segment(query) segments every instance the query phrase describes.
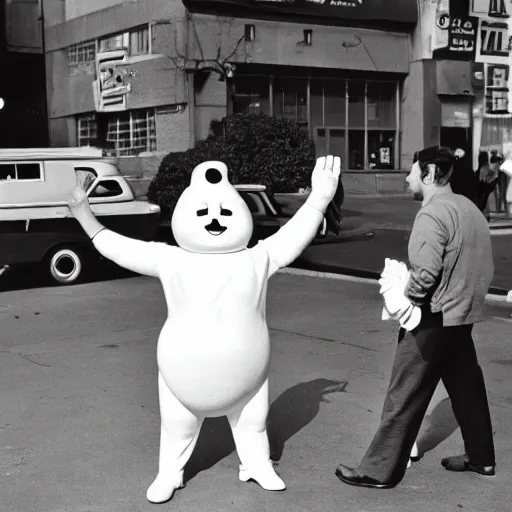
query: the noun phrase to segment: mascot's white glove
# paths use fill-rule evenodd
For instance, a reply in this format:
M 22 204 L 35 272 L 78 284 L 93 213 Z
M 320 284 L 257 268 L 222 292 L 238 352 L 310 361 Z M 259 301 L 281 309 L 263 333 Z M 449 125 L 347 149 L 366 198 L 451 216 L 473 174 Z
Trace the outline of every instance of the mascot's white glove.
M 312 191 L 305 203 L 325 214 L 326 209 L 334 197 L 337 189 L 341 170 L 341 164 L 340 157 L 330 156 L 318 158 L 311 177 L 312 187 Z
M 417 327 L 421 319 L 421 311 L 419 307 L 413 305 L 405 295 L 405 289 L 409 280 L 410 273 L 405 264 L 397 261 L 386 258 L 385 263 L 385 267 L 379 280 L 380 287 L 380 292 L 384 300 L 384 307 L 382 317 L 383 320 L 392 319 L 398 320 L 401 326 L 409 331 Z

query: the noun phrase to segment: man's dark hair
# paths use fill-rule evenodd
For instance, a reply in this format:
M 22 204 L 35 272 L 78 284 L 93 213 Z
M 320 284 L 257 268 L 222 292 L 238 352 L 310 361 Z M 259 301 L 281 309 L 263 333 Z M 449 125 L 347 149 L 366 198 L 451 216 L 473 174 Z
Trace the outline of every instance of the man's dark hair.
M 429 173 L 429 165 L 435 165 L 434 183 L 440 186 L 444 186 L 450 181 L 457 159 L 454 153 L 449 148 L 441 146 L 432 146 L 415 153 L 413 159 L 413 163 L 418 162 L 421 172 L 421 180 L 424 180 Z

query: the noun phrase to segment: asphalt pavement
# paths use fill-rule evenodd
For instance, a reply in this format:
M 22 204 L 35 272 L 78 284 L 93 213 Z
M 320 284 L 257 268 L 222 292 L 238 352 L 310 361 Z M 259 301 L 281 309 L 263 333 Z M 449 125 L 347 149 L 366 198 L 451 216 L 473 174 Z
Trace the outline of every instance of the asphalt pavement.
M 196 449 L 187 467 L 187 484 L 167 505 L 149 505 L 144 495 L 157 470 L 159 427 L 155 344 L 166 313 L 161 285 L 154 279 L 139 277 L 87 283 L 75 286 L 11 290 L 0 293 L 0 407 L 0 511 L 5 512 L 134 512 L 156 510 L 176 511 L 365 512 L 510 511 L 512 467 L 512 348 L 509 321 L 492 318 L 475 328 L 475 340 L 487 383 L 495 431 L 498 474 L 493 478 L 449 473 L 440 466 L 441 456 L 461 452 L 464 447 L 449 404 L 440 389 L 427 415 L 419 442 L 426 455 L 409 469 L 400 487 L 383 491 L 359 489 L 340 484 L 333 472 L 338 463 L 358 464 L 377 426 L 388 381 L 397 331 L 395 323 L 380 321 L 381 303 L 375 284 L 284 274 L 270 280 L 267 315 L 273 347 L 270 381 L 271 407 L 268 424 L 273 457 L 278 463 L 278 470 L 289 487 L 283 492 L 274 493 L 237 480 L 237 457 L 225 418 L 211 419 L 204 424 Z
M 342 209 L 342 231 L 340 236 L 327 243 L 316 244 L 307 248 L 294 266 L 308 269 L 366 277 L 377 279 L 381 272 L 386 257 L 407 261 L 407 246 L 411 228 L 416 214 L 420 207 L 420 203 L 412 200 L 408 195 L 395 196 L 347 196 Z M 491 223 L 491 231 L 495 269 L 495 273 L 490 292 L 495 294 L 506 295 L 512 288 L 512 235 L 507 227 L 512 226 L 512 219 L 508 221 L 493 219 Z M 276 199 L 283 205 L 287 214 L 292 214 L 305 202 L 306 195 L 277 195 Z

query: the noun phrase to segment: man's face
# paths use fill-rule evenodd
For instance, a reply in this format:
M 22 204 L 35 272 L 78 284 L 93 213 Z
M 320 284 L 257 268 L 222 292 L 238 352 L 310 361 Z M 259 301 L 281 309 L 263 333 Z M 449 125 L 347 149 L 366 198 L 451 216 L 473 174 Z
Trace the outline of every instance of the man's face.
M 421 180 L 421 170 L 418 162 L 415 162 L 412 166 L 411 170 L 406 179 L 409 189 L 413 194 L 414 199 L 421 201 L 423 200 L 423 184 Z

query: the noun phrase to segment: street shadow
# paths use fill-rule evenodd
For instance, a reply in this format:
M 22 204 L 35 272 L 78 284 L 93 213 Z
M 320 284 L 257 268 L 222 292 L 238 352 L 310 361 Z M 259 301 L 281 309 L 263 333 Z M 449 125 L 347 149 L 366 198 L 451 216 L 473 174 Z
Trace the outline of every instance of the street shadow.
M 359 217 L 364 215 L 365 214 L 361 211 L 351 210 L 342 208 L 341 210 L 343 217 Z
M 18 291 L 48 287 L 58 287 L 62 286 L 53 281 L 39 265 L 24 265 L 12 268 L 0 276 L 0 292 Z M 137 276 L 138 275 L 122 268 L 110 262 L 103 261 L 89 265 L 81 278 L 76 284 L 82 284 L 124 279 Z M 67 286 L 74 286 L 72 284 Z
M 320 403 L 327 402 L 326 395 L 337 392 L 344 392 L 348 382 L 320 378 L 309 382 L 300 383 L 285 391 L 271 404 L 267 421 L 267 429 L 270 445 L 271 459 L 276 462 L 280 460 L 286 443 L 289 439 L 314 420 L 319 411 Z M 203 423 L 197 444 L 192 455 L 184 469 L 184 482 L 189 481 L 199 473 L 212 467 L 234 451 L 235 447 L 230 427 L 226 417 L 208 418 Z
M 454 433 L 458 429 L 458 424 L 452 409 L 450 398 L 445 398 L 439 402 L 429 415 L 425 417 L 422 428 L 417 441 L 419 453 L 421 456 L 436 447 Z

